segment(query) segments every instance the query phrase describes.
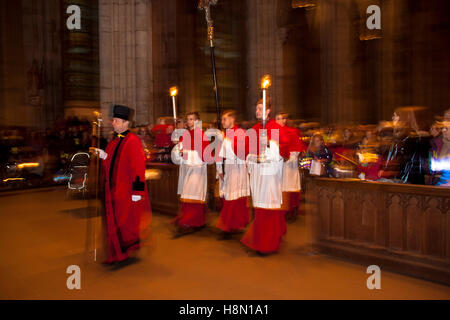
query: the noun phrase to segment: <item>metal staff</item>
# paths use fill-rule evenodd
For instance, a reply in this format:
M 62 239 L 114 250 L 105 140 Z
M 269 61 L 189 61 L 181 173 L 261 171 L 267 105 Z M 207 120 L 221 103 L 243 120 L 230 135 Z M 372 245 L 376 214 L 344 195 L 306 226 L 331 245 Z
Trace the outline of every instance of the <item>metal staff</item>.
M 100 160 L 99 156 L 96 157 L 95 176 L 95 208 L 94 227 L 94 261 L 97 261 L 97 233 L 96 235 L 97 227 L 97 218 L 99 215 L 99 204 L 100 198 L 99 200 L 100 172 Z M 101 130 L 103 120 L 101 112 L 94 112 L 97 120 L 94 124 L 93 129 L 96 128 L 96 137 L 97 135 L 96 144 L 96 148 L 100 150 L 100 146 Z
M 208 29 L 208 39 L 210 44 L 211 60 L 212 64 L 213 82 L 213 88 L 215 95 L 216 102 L 217 122 L 219 130 L 221 129 L 220 109 L 219 104 L 218 88 L 217 81 L 215 61 L 214 44 L 214 28 L 213 21 L 211 18 L 211 5 L 216 5 L 219 0 L 200 0 L 198 6 L 199 10 L 204 10 Z
M 221 119 L 219 103 L 218 89 L 216 71 L 215 61 L 214 40 L 214 28 L 213 21 L 211 17 L 211 5 L 216 5 L 219 0 L 199 0 L 198 8 L 205 11 L 205 15 L 208 31 L 207 29 L 209 44 L 210 42 L 210 48 L 212 68 L 213 78 L 213 88 L 215 95 L 216 104 L 217 122 L 218 129 L 221 130 Z M 223 173 L 225 173 L 225 163 L 223 160 L 222 167 Z
M 99 193 L 100 181 L 99 182 L 100 176 L 100 159 L 101 158 L 97 157 L 96 176 L 96 203 L 97 201 L 96 209 L 96 215 L 94 223 L 94 261 L 97 261 L 97 233 L 96 235 L 97 227 L 97 217 L 99 216 L 99 212 L 100 201 L 98 193 Z M 102 122 L 103 122 L 102 115 L 99 111 L 97 114 L 97 148 L 100 149 L 101 136 Z

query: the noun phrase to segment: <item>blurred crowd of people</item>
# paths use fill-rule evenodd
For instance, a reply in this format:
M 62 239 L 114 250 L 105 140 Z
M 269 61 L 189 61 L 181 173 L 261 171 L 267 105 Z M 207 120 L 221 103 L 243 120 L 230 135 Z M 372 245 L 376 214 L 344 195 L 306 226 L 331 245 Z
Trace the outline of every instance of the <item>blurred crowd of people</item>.
M 346 126 L 342 125 L 328 126 L 322 126 L 318 123 L 289 119 L 287 125 L 299 129 L 303 143 L 308 146 L 305 152 L 300 156 L 299 167 L 311 172 L 312 159 L 321 164 L 320 170 L 313 173 L 323 177 L 348 178 L 385 182 L 431 185 L 450 185 L 449 174 L 450 170 L 450 135 L 449 131 L 450 111 L 446 112 L 444 116 L 437 116 L 434 121 L 430 121 L 427 108 L 421 107 L 404 107 L 396 110 L 391 120 L 383 121 L 376 125 L 358 125 Z M 144 145 L 152 146 L 146 150 L 150 151 L 152 161 L 170 161 L 168 153 L 173 145 L 170 140 L 170 136 L 173 131 L 173 118 L 160 118 L 158 124 L 139 128 L 138 135 L 145 141 Z M 255 122 L 247 121 L 241 121 L 240 126 L 245 129 L 251 128 Z M 202 122 L 203 131 L 217 126 L 213 123 L 208 123 Z M 177 128 L 184 128 L 183 121 L 177 122 Z
M 391 121 L 382 121 L 378 125 L 322 126 L 318 123 L 289 119 L 287 125 L 299 129 L 303 143 L 308 146 L 300 158 L 299 167 L 310 171 L 312 159 L 320 162 L 322 166 L 317 174 L 324 177 L 349 178 L 386 182 L 434 185 L 449 185 L 450 147 L 450 135 L 449 131 L 450 111 L 439 117 L 428 127 L 422 123 L 421 108 L 401 108 L 395 111 Z M 51 175 L 67 166 L 72 155 L 78 152 L 89 152 L 89 148 L 94 144 L 92 137 L 92 123 L 87 120 L 81 120 L 75 117 L 57 121 L 53 129 L 38 131 L 20 127 L 0 128 L 0 157 L 1 175 L 3 182 L 8 176 L 8 164 L 30 162 L 39 163 L 39 167 L 33 168 L 34 174 L 40 177 Z M 132 129 L 141 139 L 148 162 L 160 162 L 171 163 L 170 152 L 174 144 L 170 139 L 175 127 L 172 117 L 162 117 L 154 124 L 139 126 Z M 104 148 L 114 137 L 114 131 L 109 131 L 100 141 L 100 148 Z M 245 129 L 251 128 L 254 122 L 250 121 L 241 121 L 240 126 Z M 216 124 L 203 122 L 202 126 L 204 130 L 216 127 Z M 184 128 L 184 123 L 181 118 L 177 123 L 177 128 Z
M 60 120 L 56 122 L 54 128 L 41 131 L 23 127 L 18 127 L 0 128 L 0 176 L 3 183 L 13 182 L 22 180 L 26 180 L 31 183 L 36 181 L 42 183 L 47 177 L 50 182 L 55 172 L 65 167 L 69 162 L 72 155 L 77 152 L 88 152 L 91 142 L 91 123 L 86 120 L 81 120 L 75 117 L 71 117 L 64 120 Z
M 391 121 L 384 121 L 374 125 L 319 127 L 315 124 L 305 124 L 300 126 L 304 133 L 304 139 L 309 141 L 308 151 L 302 161 L 301 166 L 308 168 L 308 159 L 318 159 L 323 163 L 324 169 L 320 175 L 338 178 L 356 178 L 372 181 L 450 186 L 450 181 L 448 175 L 450 167 L 450 135 L 449 131 L 450 111 L 427 127 L 422 114 L 426 109 L 417 107 L 396 109 Z

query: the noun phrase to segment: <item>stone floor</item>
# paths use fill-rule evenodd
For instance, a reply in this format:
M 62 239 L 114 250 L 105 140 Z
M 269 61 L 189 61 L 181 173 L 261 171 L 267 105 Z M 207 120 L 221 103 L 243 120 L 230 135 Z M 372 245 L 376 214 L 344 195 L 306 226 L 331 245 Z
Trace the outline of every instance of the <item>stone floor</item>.
M 87 201 L 65 199 L 65 191 L 61 189 L 45 189 L 38 191 L 18 192 L 0 195 L 0 299 L 450 299 L 450 287 L 381 270 L 381 290 L 368 290 L 366 286 L 366 267 L 325 256 L 312 254 L 308 249 L 305 222 L 302 218 L 293 224 L 288 225 L 288 232 L 279 254 L 263 257 L 255 256 L 239 243 L 239 238 L 219 242 L 217 230 L 209 227 L 200 232 L 173 240 L 168 217 L 154 213 L 152 225 L 154 236 L 152 246 L 141 250 L 137 262 L 118 268 L 113 268 L 94 262 L 92 251 L 86 249 L 88 231 L 94 220 L 86 218 Z M 67 277 L 66 270 L 69 265 L 78 265 L 81 269 L 81 290 L 68 290 L 66 286 Z M 210 226 L 218 218 L 212 212 L 209 216 Z

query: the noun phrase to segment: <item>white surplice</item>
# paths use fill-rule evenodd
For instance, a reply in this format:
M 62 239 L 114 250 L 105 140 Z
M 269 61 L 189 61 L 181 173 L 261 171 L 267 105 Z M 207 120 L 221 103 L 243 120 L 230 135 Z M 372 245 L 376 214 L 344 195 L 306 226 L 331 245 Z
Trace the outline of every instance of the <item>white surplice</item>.
M 248 155 L 247 159 L 249 176 L 250 176 L 250 186 L 253 204 L 255 208 L 276 209 L 281 208 L 282 202 L 282 188 L 283 166 L 283 158 L 280 156 L 278 143 L 271 141 L 269 147 L 265 149 L 265 162 L 258 164 L 256 155 Z
M 182 148 L 182 141 L 172 148 L 172 158 L 174 162 L 179 164 L 178 195 L 183 199 L 195 200 L 205 202 L 207 193 L 207 167 L 205 161 L 204 163 L 196 150 L 183 150 L 183 154 L 187 154 L 186 159 L 180 155 L 180 151 Z
M 219 154 L 221 158 L 225 159 L 225 172 L 223 181 L 218 177 L 219 173 L 223 173 L 223 165 L 221 161 L 217 162 L 216 167 L 217 172 L 217 177 L 219 180 L 219 187 L 220 197 L 228 201 L 235 200 L 244 197 L 250 196 L 249 179 L 247 171 L 246 161 L 239 158 L 234 152 L 230 139 L 224 138 Z
M 299 152 L 291 152 L 290 157 L 283 165 L 283 169 L 282 192 L 297 192 L 301 190 L 301 185 L 299 168 L 298 161 Z

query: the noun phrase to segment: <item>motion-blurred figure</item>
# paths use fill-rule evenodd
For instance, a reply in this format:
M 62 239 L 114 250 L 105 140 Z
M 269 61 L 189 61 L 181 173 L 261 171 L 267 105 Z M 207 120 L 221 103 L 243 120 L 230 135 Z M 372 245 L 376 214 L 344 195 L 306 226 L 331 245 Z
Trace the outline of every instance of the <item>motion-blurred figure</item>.
M 248 153 L 248 140 L 246 137 L 246 131 L 240 128 L 236 122 L 236 112 L 232 110 L 223 111 L 222 118 L 222 127 L 225 131 L 225 135 L 222 140 L 219 156 L 222 160 L 218 161 L 216 164 L 217 175 L 219 179 L 219 184 L 220 196 L 223 200 L 223 204 L 217 226 L 223 232 L 222 237 L 225 239 L 229 239 L 233 231 L 241 231 L 249 224 L 249 209 L 247 205 L 247 201 L 250 194 L 248 174 L 246 166 L 246 157 Z
M 180 138 L 180 140 L 172 150 L 172 160 L 180 165 L 179 171 L 178 188 L 178 193 L 180 196 L 181 208 L 176 218 L 172 221 L 177 228 L 175 237 L 196 231 L 205 226 L 206 222 L 205 216 L 207 208 L 206 204 L 207 186 L 207 168 L 203 156 L 204 149 L 210 143 L 204 137 L 204 133 L 198 126 L 200 118 L 197 112 L 191 112 L 186 115 L 186 123 L 187 129 Z
M 388 150 L 384 157 L 385 161 L 380 172 L 380 177 L 390 179 L 394 182 L 417 184 L 425 184 L 425 176 L 429 171 L 429 136 L 427 132 L 422 129 L 426 127 L 427 117 L 427 110 L 423 107 L 403 107 L 398 109 L 394 112 L 392 125 L 393 129 L 393 138 Z
M 283 178 L 282 182 L 283 202 L 283 207 L 286 211 L 286 220 L 288 221 L 295 220 L 297 217 L 300 200 L 301 185 L 299 167 L 299 157 L 300 153 L 305 152 L 306 148 L 301 140 L 300 130 L 296 128 L 287 126 L 289 114 L 285 112 L 280 112 L 276 114 L 276 121 L 282 128 L 282 134 L 280 134 L 280 152 L 284 160 L 283 167 Z
M 139 137 L 129 131 L 129 118 L 131 109 L 125 106 L 115 105 L 113 109 L 113 119 L 112 124 L 117 137 L 109 143 L 105 151 L 99 149 L 95 149 L 103 161 L 105 172 L 105 199 L 107 234 L 108 256 L 105 263 L 110 264 L 128 259 L 133 251 L 141 247 L 143 240 L 149 235 L 151 218 L 151 208 L 145 181 L 145 157 Z
M 322 134 L 317 133 L 312 136 L 309 146 L 307 150 L 306 157 L 312 158 L 311 169 L 312 173 L 319 176 L 326 177 L 330 176 L 330 163 L 332 162 L 333 158 L 331 151 L 325 146 L 324 138 L 323 138 Z
M 254 219 L 241 241 L 243 244 L 261 254 L 272 253 L 278 251 L 281 240 L 286 232 L 285 212 L 282 208 L 282 179 L 283 159 L 280 153 L 280 148 L 277 142 L 273 140 L 278 133 L 280 140 L 283 131 L 282 127 L 269 117 L 271 107 L 269 103 L 266 108 L 266 113 L 263 117 L 263 105 L 262 101 L 258 101 L 256 105 L 256 116 L 258 123 L 252 127 L 256 132 L 256 141 L 250 140 L 250 146 L 248 160 L 248 169 L 250 176 L 250 183 L 254 212 Z M 263 127 L 263 119 L 267 120 L 265 128 L 267 130 L 264 134 Z M 256 142 L 256 146 L 252 145 Z
M 449 110 L 446 114 L 442 127 L 442 137 L 440 143 L 434 143 L 433 150 L 431 162 L 431 170 L 434 172 L 439 172 L 441 176 L 438 176 L 439 180 L 434 183 L 438 186 L 450 186 L 450 114 Z

